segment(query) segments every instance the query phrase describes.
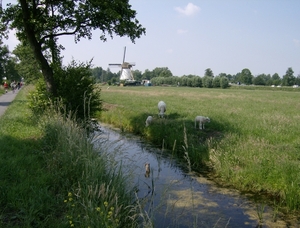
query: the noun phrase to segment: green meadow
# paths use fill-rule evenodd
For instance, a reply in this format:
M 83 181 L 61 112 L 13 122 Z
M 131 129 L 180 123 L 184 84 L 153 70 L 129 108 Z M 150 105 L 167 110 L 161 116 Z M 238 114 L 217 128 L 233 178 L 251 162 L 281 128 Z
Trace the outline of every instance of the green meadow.
M 228 89 L 189 88 L 183 87 L 117 87 L 113 86 L 107 87 L 102 86 L 101 96 L 104 106 L 104 110 L 98 118 L 101 122 L 113 125 L 124 131 L 136 134 L 151 142 L 157 147 L 163 148 L 186 164 L 187 169 L 198 171 L 207 170 L 219 183 L 233 187 L 243 191 L 251 191 L 263 194 L 271 195 L 279 206 L 289 212 L 300 210 L 300 136 L 300 129 L 299 125 L 300 119 L 300 89 L 293 89 L 248 87 L 232 87 Z M 197 115 L 208 116 L 212 122 L 205 124 L 205 130 L 195 129 L 194 119 Z M 161 100 L 165 101 L 167 105 L 166 118 L 158 119 L 157 103 Z M 154 119 L 150 127 L 145 127 L 145 121 L 148 115 L 153 115 Z

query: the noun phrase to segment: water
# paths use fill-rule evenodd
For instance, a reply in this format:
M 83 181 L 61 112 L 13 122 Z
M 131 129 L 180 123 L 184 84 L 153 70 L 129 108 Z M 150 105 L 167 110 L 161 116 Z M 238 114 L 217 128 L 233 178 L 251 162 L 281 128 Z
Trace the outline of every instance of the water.
M 128 186 L 130 189 L 136 186 L 137 190 L 136 196 L 141 206 L 141 211 L 145 212 L 143 220 L 145 221 L 149 218 L 157 228 L 174 227 L 178 227 L 182 228 L 189 227 L 226 227 L 230 228 L 253 227 L 300 227 L 300 223 L 295 220 L 284 221 L 279 217 L 280 213 L 273 211 L 271 207 L 264 203 L 255 202 L 247 195 L 240 194 L 237 190 L 219 187 L 212 181 L 200 174 L 194 173 L 190 173 L 166 152 L 152 147 L 151 145 L 144 142 L 137 137 L 129 134 L 122 134 L 117 131 L 101 126 L 101 133 L 95 139 L 95 145 L 99 145 L 103 149 L 100 151 L 106 151 L 111 158 L 111 165 L 121 165 L 123 172 L 129 177 Z M 150 173 L 146 172 L 145 167 L 145 163 L 150 163 Z

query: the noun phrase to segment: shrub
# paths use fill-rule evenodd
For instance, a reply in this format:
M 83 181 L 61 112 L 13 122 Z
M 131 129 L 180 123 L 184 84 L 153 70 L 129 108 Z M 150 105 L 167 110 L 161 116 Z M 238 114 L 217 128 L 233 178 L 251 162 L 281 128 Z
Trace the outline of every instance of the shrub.
M 219 88 L 220 86 L 220 78 L 221 77 L 217 76 L 213 78 L 213 82 L 211 83 L 213 83 L 213 87 L 215 88 Z
M 229 81 L 227 77 L 221 77 L 220 80 L 220 84 L 221 88 L 223 88 L 224 89 L 229 87 Z
M 54 73 L 54 77 L 57 88 L 57 97 L 51 97 L 46 89 L 45 82 L 40 79 L 36 85 L 36 90 L 29 94 L 30 106 L 35 113 L 42 113 L 51 103 L 55 103 L 58 101 L 62 104 L 63 110 L 61 110 L 64 114 L 73 113 L 78 120 L 88 120 L 95 115 L 97 111 L 101 111 L 100 89 L 95 86 L 96 84 L 95 80 L 92 76 L 90 69 L 90 64 L 82 64 L 84 63 L 77 64 L 74 60 L 67 67 L 61 68 L 55 68 Z
M 213 78 L 210 76 L 204 76 L 202 79 L 202 81 L 203 87 L 210 88 L 214 87 L 213 86 L 213 82 L 212 84 L 213 81 Z

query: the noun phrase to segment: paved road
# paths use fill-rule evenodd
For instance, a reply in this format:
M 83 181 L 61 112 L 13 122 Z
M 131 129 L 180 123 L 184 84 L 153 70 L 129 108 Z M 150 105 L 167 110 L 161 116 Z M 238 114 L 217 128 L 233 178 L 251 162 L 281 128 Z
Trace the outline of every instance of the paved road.
M 13 91 L 8 91 L 6 94 L 0 95 L 0 117 L 4 114 L 7 108 L 14 99 L 16 96 L 18 92 L 18 90 L 16 90 L 14 94 Z

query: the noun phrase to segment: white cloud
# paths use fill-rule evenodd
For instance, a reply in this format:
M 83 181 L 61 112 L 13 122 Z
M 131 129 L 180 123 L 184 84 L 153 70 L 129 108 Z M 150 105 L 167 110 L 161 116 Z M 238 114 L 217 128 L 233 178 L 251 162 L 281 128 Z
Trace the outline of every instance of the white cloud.
M 179 29 L 177 31 L 178 34 L 183 34 L 189 32 L 187 30 Z
M 188 16 L 190 16 L 196 13 L 200 10 L 200 7 L 197 6 L 192 3 L 188 3 L 186 7 L 185 5 L 185 8 L 177 7 L 175 7 L 175 10 L 181 14 Z

